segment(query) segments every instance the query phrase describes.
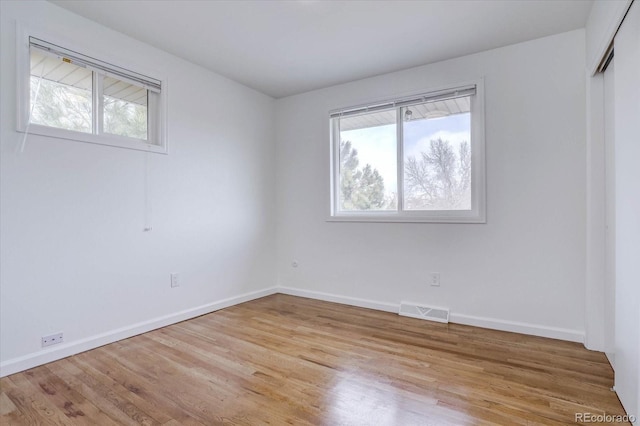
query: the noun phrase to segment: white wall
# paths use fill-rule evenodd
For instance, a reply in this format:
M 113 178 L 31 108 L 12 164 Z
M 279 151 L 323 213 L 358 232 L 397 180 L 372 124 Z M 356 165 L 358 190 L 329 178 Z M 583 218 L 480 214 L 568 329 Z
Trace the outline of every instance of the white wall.
M 584 330 L 585 274 L 585 161 L 585 42 L 583 29 L 567 33 L 281 99 L 276 101 L 278 216 L 278 281 L 292 292 L 367 305 L 364 299 L 381 303 L 369 305 L 392 309 L 403 299 L 452 308 L 452 320 L 582 341 Z M 326 223 L 329 212 L 329 135 L 328 110 L 472 79 L 485 77 L 487 184 L 487 224 Z M 426 274 L 431 271 L 441 272 L 441 288 L 429 287 Z M 297 269 L 290 266 L 293 259 L 299 263 Z
M 596 73 L 614 38 L 616 32 L 629 6 L 631 0 L 600 0 L 594 2 L 585 27 L 586 46 L 587 122 L 587 225 L 586 234 L 587 268 L 586 275 L 585 344 L 587 348 L 606 352 L 613 363 L 613 303 L 615 275 L 611 267 L 613 255 L 612 244 L 615 228 L 612 212 L 611 195 L 613 162 L 611 156 L 613 139 L 605 136 L 605 128 L 610 131 L 613 127 L 612 119 L 608 120 L 609 126 L 605 126 L 605 115 L 612 115 L 612 107 L 605 113 L 605 79 L 602 73 Z M 613 72 L 609 69 L 607 86 L 612 87 Z
M 275 176 L 273 99 L 189 63 L 82 18 L 46 2 L 1 2 L 1 14 L 1 217 L 0 358 L 3 375 L 42 362 L 196 314 L 242 299 L 255 296 L 275 284 Z M 23 154 L 15 153 L 23 135 L 15 132 L 15 20 L 39 26 L 121 58 L 122 62 L 148 69 L 157 69 L 169 78 L 168 132 L 170 149 L 169 156 L 29 135 Z M 146 154 L 150 165 L 150 199 L 153 209 L 152 232 L 144 233 L 144 170 Z M 66 343 L 43 351 L 40 346 L 41 335 L 63 331 Z M 169 274 L 179 272 L 182 286 L 171 290 Z
M 605 164 L 605 152 L 612 140 L 605 141 L 605 129 L 609 130 L 613 127 L 611 118 L 609 127 L 604 124 L 604 109 L 605 87 L 610 88 L 612 79 L 606 84 L 604 74 L 600 73 L 591 78 L 591 72 L 586 72 L 586 111 L 587 115 L 586 156 L 586 275 L 585 290 L 585 346 L 591 350 L 606 351 L 612 352 L 612 347 L 607 348 L 606 332 L 613 329 L 611 324 L 607 323 L 607 311 L 604 300 L 614 292 L 607 292 L 606 281 L 608 277 L 606 259 L 606 246 L 610 239 L 605 227 L 608 218 L 605 203 L 608 188 L 605 184 L 607 170 Z M 609 72 L 609 78 L 613 72 Z
M 640 12 L 636 1 L 620 27 L 621 22 L 630 4 L 630 0 L 614 1 L 599 0 L 594 3 L 586 28 L 587 70 L 588 157 L 589 161 L 587 190 L 591 201 L 588 205 L 588 260 L 586 298 L 587 342 L 591 348 L 605 350 L 615 369 L 615 389 L 628 414 L 637 416 L 640 405 L 640 288 L 640 277 L 637 270 L 638 248 L 640 244 L 640 185 L 640 177 L 636 159 L 640 155 L 638 142 L 640 107 Z M 615 35 L 615 56 L 603 79 L 602 74 L 593 75 L 595 68 Z M 606 239 L 600 231 L 606 229 Z M 601 264 L 605 265 L 604 272 L 599 268 Z
M 638 261 L 640 257 L 640 171 L 637 164 L 640 152 L 640 4 L 636 1 L 632 5 L 615 39 L 615 190 L 615 221 L 616 227 L 615 250 L 615 274 L 616 278 L 615 293 L 615 361 L 616 365 L 615 388 L 628 414 L 640 416 L 640 322 L 638 316 L 640 309 L 640 273 L 638 269 Z
M 615 370 L 615 355 L 614 351 L 615 341 L 615 239 L 616 235 L 615 216 L 615 99 L 615 58 L 604 74 L 604 89 L 602 106 L 604 107 L 604 136 L 605 144 L 603 164 L 605 169 L 604 184 L 604 220 L 605 240 L 600 249 L 604 249 L 604 259 L 605 271 L 604 280 L 599 284 L 604 291 L 601 299 L 596 302 L 603 308 L 602 328 L 604 336 L 604 349 L 612 366 Z M 587 304 L 587 317 L 591 313 L 589 304 Z M 589 79 L 594 81 L 602 73 Z M 587 289 L 587 297 L 589 297 L 589 289 Z

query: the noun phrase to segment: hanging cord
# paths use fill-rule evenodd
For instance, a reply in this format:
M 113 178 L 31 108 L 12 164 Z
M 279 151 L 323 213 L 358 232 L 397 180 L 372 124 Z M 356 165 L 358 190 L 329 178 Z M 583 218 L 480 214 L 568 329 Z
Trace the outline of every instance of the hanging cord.
M 30 106 L 28 118 L 23 137 L 21 142 L 18 146 L 16 151 L 21 155 L 24 151 L 27 137 L 29 133 L 29 129 L 31 124 L 32 119 L 32 115 L 38 100 L 39 94 L 44 73 L 45 65 L 45 61 L 42 61 L 42 70 L 39 76 L 35 94 L 34 99 Z
M 144 164 L 145 162 L 144 181 L 144 227 L 143 231 L 148 232 L 152 231 L 152 206 L 149 193 L 150 191 L 150 169 L 149 160 L 150 152 L 146 150 Z

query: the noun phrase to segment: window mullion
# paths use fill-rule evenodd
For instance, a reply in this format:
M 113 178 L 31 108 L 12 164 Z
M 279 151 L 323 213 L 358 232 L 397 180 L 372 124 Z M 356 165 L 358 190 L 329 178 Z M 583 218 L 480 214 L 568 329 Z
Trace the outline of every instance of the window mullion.
M 397 188 L 396 186 L 397 194 L 397 212 L 404 212 L 404 191 L 403 180 L 404 174 L 403 137 L 402 107 L 400 107 L 396 109 L 396 123 L 397 167 Z
M 147 91 L 147 142 L 158 140 L 159 135 L 157 133 L 158 124 L 155 118 L 158 116 L 159 112 L 156 101 L 157 99 L 156 94 L 151 92 Z
M 103 109 L 104 107 L 103 102 L 103 98 L 102 94 L 103 90 L 103 80 L 102 76 L 98 73 L 94 71 L 93 74 L 93 111 L 94 109 L 93 118 L 93 133 L 97 135 L 103 134 L 103 116 L 104 118 Z

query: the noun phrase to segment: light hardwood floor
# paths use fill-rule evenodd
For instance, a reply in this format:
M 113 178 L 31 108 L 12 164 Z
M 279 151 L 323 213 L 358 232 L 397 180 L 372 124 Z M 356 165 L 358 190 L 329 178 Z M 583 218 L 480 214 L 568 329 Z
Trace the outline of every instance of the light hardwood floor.
M 45 424 L 244 425 L 275 424 L 320 425 L 573 425 L 576 413 L 623 415 L 621 404 L 612 390 L 612 370 L 603 354 L 589 351 L 579 344 L 459 325 L 433 323 L 392 314 L 284 295 L 274 295 L 209 314 L 0 379 L 0 421 L 1 425 Z

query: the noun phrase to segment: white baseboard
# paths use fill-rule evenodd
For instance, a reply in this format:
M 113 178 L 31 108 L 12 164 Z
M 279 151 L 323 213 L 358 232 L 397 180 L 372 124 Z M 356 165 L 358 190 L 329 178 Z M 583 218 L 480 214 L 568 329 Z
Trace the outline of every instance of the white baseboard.
M 613 352 L 609 352 L 605 351 L 605 354 L 613 370 L 615 371 L 615 355 Z
M 64 343 L 51 348 L 8 360 L 0 364 L 0 377 L 2 377 L 86 351 L 111 343 L 173 324 L 235 305 L 277 293 L 277 287 L 273 287 L 248 293 L 163 316 L 76 341 Z
M 583 343 L 585 335 L 583 331 L 553 327 L 534 324 L 511 321 L 491 318 L 481 317 L 459 314 L 451 312 L 450 317 L 450 322 L 497 330 L 550 338 L 574 342 Z
M 505 331 L 569 341 L 583 343 L 585 335 L 583 331 L 552 327 L 526 323 L 460 314 L 451 311 L 449 321 L 453 323 L 461 324 L 497 330 Z M 287 287 L 277 287 L 277 292 L 285 294 L 332 302 L 389 312 L 398 313 L 399 309 L 399 304 L 381 302 L 326 293 Z
M 398 313 L 399 305 L 390 303 L 380 302 L 365 299 L 355 298 L 320 292 L 287 287 L 276 287 L 276 292 L 284 294 L 308 298 L 325 301 L 365 308 L 389 312 Z

